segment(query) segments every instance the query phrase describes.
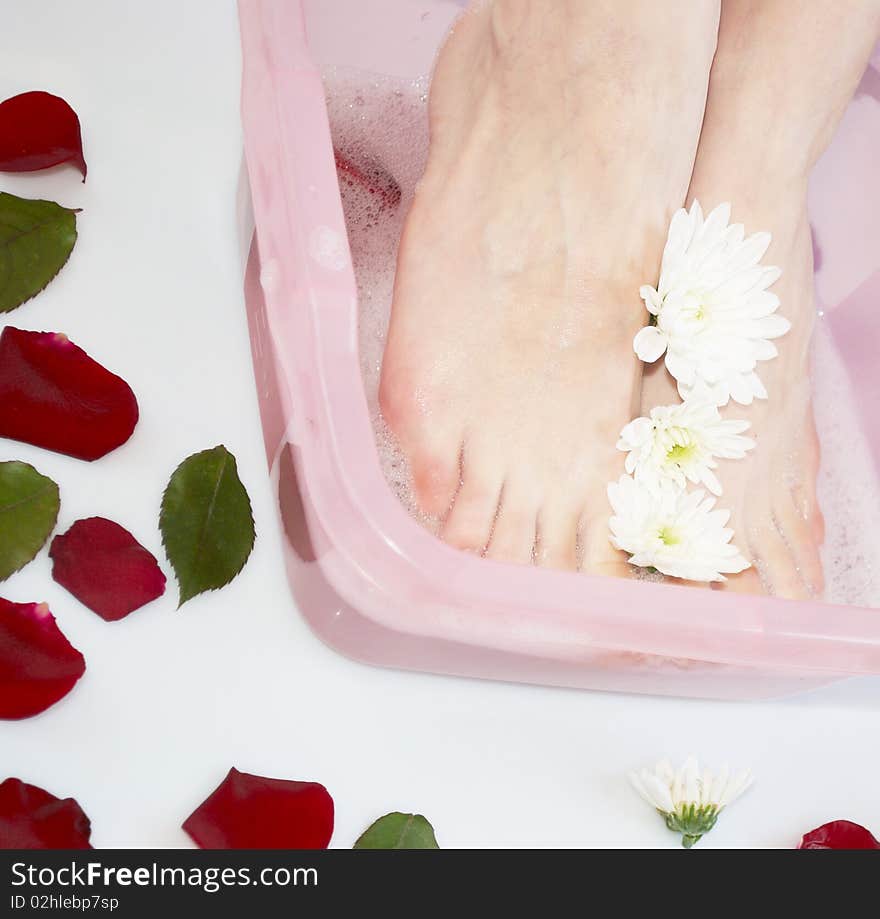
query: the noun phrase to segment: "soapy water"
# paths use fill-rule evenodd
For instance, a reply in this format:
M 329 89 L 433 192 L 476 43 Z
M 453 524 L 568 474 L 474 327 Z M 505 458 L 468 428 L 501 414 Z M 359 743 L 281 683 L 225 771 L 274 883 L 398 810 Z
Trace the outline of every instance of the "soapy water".
M 361 370 L 382 469 L 393 492 L 421 524 L 436 532 L 440 522 L 421 513 L 414 501 L 407 462 L 382 417 L 378 402 L 379 379 L 390 314 L 398 246 L 403 227 L 418 182 L 424 170 L 428 146 L 427 107 L 427 81 L 406 82 L 349 71 L 333 71 L 325 76 L 328 112 L 333 138 L 337 169 L 359 299 L 359 345 Z
M 359 340 L 361 369 L 383 472 L 393 492 L 421 524 L 436 532 L 440 522 L 419 512 L 413 497 L 407 463 L 382 418 L 378 403 L 379 378 L 390 313 L 398 245 L 405 218 L 427 158 L 427 81 L 406 81 L 348 70 L 334 70 L 325 75 L 328 110 L 359 300 Z M 845 365 L 820 317 L 814 338 L 813 371 L 814 406 L 822 451 L 822 462 L 818 484 L 819 501 L 827 524 L 822 556 L 826 580 L 825 600 L 830 603 L 880 607 L 880 539 L 876 538 L 880 511 L 880 484 L 871 452 L 861 428 Z

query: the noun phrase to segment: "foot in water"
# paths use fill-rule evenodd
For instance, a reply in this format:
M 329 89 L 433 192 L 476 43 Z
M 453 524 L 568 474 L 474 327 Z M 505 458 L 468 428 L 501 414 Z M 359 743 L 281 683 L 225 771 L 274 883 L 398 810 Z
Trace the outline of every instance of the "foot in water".
M 781 299 L 780 313 L 792 322 L 791 332 L 775 342 L 780 355 L 757 368 L 770 397 L 746 407 L 732 403 L 722 410 L 722 417 L 749 420 L 756 447 L 743 460 L 721 461 L 718 474 L 725 491 L 718 506 L 729 509 L 736 543 L 753 567 L 715 586 L 721 589 L 803 599 L 822 595 L 823 577 L 819 551 L 825 532 L 816 494 L 820 449 L 812 412 L 809 372 L 810 340 L 815 318 L 812 249 L 806 206 L 807 183 L 811 169 L 827 145 L 867 63 L 880 25 L 880 5 L 874 0 L 848 2 L 844 25 L 837 0 L 823 0 L 800 8 L 783 0 L 725 0 L 705 119 L 689 194 L 707 211 L 726 200 L 732 203 L 732 222 L 744 223 L 746 232 L 770 231 L 774 238 L 762 264 L 779 266 L 783 273 L 772 289 Z M 678 400 L 674 384 L 659 361 L 645 373 L 642 411 Z
M 645 319 L 638 286 L 656 276 L 669 219 L 686 197 L 701 127 L 718 26 L 718 3 L 696 0 L 668 5 L 646 0 L 624 0 L 558 5 L 525 0 L 497 0 L 474 7 L 459 20 L 438 58 L 430 91 L 430 156 L 402 237 L 380 392 L 381 411 L 409 460 L 416 498 L 423 512 L 441 521 L 440 535 L 451 545 L 497 559 L 608 574 L 628 574 L 626 558 L 609 544 L 606 486 L 623 471 L 623 456 L 615 447 L 620 430 L 640 408 L 641 367 L 632 350 L 633 337 Z

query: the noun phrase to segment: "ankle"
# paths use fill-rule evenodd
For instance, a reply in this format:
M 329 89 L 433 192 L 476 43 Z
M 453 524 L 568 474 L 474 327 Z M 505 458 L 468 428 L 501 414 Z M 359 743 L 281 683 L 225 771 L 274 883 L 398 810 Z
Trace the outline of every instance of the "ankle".
M 732 201 L 735 221 L 737 211 L 778 213 L 778 203 L 786 203 L 794 211 L 789 215 L 793 220 L 805 201 L 809 177 L 816 158 L 812 139 L 792 119 L 769 116 L 750 102 L 742 91 L 727 92 L 716 84 L 713 70 L 710 104 L 704 121 L 688 198 L 697 198 L 705 208 L 711 208 L 725 200 Z M 715 202 L 704 196 L 707 190 L 722 197 Z
M 608 0 L 588 3 L 583 0 L 487 0 L 488 24 L 495 52 L 499 59 L 521 67 L 524 59 L 554 69 L 590 71 L 594 79 L 605 70 L 612 74 L 656 66 L 667 83 L 681 75 L 682 88 L 691 85 L 694 69 L 705 68 L 707 73 L 717 46 L 720 0 L 683 0 L 671 5 L 659 4 L 654 0 Z
M 808 4 L 790 4 L 782 0 L 730 0 L 724 4 L 718 49 L 712 67 L 709 98 L 704 129 L 707 136 L 719 135 L 719 144 L 729 144 L 764 169 L 775 172 L 777 180 L 786 181 L 790 175 L 805 180 L 831 139 L 863 73 L 880 32 L 880 0 L 816 0 Z

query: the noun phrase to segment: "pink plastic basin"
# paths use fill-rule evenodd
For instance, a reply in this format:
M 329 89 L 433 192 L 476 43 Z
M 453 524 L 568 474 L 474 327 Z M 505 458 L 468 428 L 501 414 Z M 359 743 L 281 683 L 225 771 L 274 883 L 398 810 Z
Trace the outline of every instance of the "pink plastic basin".
M 256 234 L 246 266 L 246 298 L 267 455 L 279 506 L 289 577 L 299 608 L 317 634 L 336 650 L 360 661 L 402 668 L 572 687 L 733 699 L 757 699 L 783 695 L 853 675 L 880 673 L 880 611 L 815 602 L 794 602 L 502 564 L 455 551 L 418 526 L 391 492 L 380 469 L 358 361 L 357 298 L 325 104 L 321 69 L 337 65 L 408 78 L 428 74 L 438 45 L 460 6 L 440 0 L 240 0 L 245 148 Z M 880 255 L 876 222 L 852 235 L 852 223 L 878 210 L 864 205 L 874 158 L 857 125 L 847 120 L 820 170 L 810 206 L 821 255 L 816 284 L 837 344 L 859 384 L 863 424 L 880 458 L 880 431 L 874 406 L 880 387 L 880 365 L 865 332 L 874 330 L 880 294 Z M 880 98 L 880 69 L 868 70 L 860 92 Z M 852 176 L 864 159 L 864 183 Z

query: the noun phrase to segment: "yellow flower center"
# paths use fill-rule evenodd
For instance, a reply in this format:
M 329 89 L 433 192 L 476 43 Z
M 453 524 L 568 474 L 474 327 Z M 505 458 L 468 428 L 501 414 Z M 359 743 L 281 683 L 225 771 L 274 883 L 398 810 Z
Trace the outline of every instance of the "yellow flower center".
M 667 546 L 673 546 L 679 544 L 681 540 L 680 536 L 676 530 L 669 526 L 664 526 L 658 531 L 658 536 L 662 543 Z
M 669 462 L 679 465 L 683 465 L 693 459 L 697 450 L 697 445 L 694 443 L 686 443 L 688 444 L 677 443 L 667 452 L 666 457 Z
M 705 291 L 699 290 L 692 290 L 689 294 L 688 312 L 691 318 L 698 322 L 704 321 L 707 317 L 709 312 L 707 303 L 705 301 Z

